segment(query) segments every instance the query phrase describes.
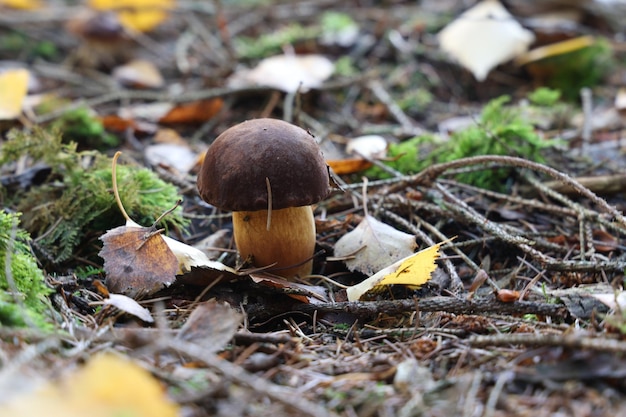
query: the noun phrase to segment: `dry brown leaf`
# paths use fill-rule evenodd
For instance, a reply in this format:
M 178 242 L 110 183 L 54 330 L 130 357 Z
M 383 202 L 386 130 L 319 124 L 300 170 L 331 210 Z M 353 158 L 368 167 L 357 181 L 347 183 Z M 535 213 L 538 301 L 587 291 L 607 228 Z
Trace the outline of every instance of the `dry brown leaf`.
M 319 286 L 314 286 L 288 281 L 282 278 L 275 276 L 262 273 L 253 273 L 249 275 L 255 283 L 269 287 L 276 288 L 284 291 L 288 296 L 304 303 L 313 304 L 327 302 L 329 301 L 326 288 Z
M 350 174 L 365 170 L 373 165 L 373 164 L 366 160 L 362 159 L 354 158 L 349 158 L 351 159 L 325 160 L 335 174 L 340 175 Z
M 206 122 L 215 116 L 221 109 L 224 101 L 220 98 L 213 98 L 215 99 L 203 100 L 178 105 L 170 109 L 165 115 L 160 118 L 159 122 L 166 124 L 189 123 L 189 124 Z
M 159 232 L 153 227 L 120 226 L 109 231 L 100 238 L 103 242 L 103 247 L 99 254 L 104 260 L 104 269 L 107 275 L 106 284 L 111 292 L 123 294 L 133 298 L 152 294 L 172 284 L 179 267 L 177 258 Z
M 204 351 L 210 353 L 214 353 L 223 349 L 234 336 L 243 320 L 243 316 L 225 303 L 220 303 L 214 300 L 200 303 L 192 312 L 177 336 L 178 339 L 197 344 L 202 346 Z
M 414 235 L 407 234 L 379 221 L 368 214 L 355 229 L 341 237 L 335 244 L 334 255 L 341 258 L 346 257 L 351 257 L 344 261 L 347 267 L 352 271 L 357 270 L 367 275 L 371 275 L 401 259 L 413 254 L 416 247 Z

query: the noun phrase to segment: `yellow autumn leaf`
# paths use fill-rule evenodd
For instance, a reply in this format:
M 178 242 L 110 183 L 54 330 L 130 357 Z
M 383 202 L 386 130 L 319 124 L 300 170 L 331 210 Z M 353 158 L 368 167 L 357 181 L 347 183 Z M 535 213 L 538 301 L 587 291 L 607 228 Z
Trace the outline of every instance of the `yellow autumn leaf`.
M 180 414 L 177 405 L 168 400 L 158 381 L 147 371 L 130 361 L 114 354 L 101 354 L 93 358 L 81 369 L 69 375 L 58 383 L 51 383 L 32 393 L 19 397 L 0 406 L 0 416 L 21 417 L 44 416 L 49 417 L 115 417 L 122 416 L 145 417 L 175 417 Z
M 453 239 L 448 239 L 402 259 L 385 268 L 358 284 L 347 288 L 347 293 L 348 301 L 357 301 L 368 292 L 387 285 L 406 285 L 418 287 L 430 280 L 432 272 L 437 268 L 435 261 L 440 257 L 439 250 L 442 245 Z
M 29 72 L 24 69 L 7 70 L 0 75 L 0 120 L 7 120 L 14 119 L 20 116 L 24 100 L 26 96 L 28 88 Z
M 169 11 L 175 7 L 175 0 L 90 0 L 89 5 L 96 10 L 105 11 L 113 11 L 117 14 L 121 24 L 128 29 L 143 32 L 147 32 L 153 29 L 161 23 L 168 17 Z
M 32 10 L 37 9 L 42 7 L 42 3 L 37 0 L 0 0 L 0 6 L 5 6 L 16 9 L 27 10 Z

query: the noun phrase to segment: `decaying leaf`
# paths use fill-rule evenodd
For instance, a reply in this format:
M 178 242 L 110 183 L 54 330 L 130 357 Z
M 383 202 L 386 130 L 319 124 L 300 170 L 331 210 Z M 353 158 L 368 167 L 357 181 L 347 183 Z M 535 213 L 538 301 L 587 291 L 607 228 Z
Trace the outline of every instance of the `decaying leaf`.
M 290 297 L 305 303 L 312 304 L 327 302 L 329 301 L 326 288 L 321 286 L 315 286 L 303 284 L 285 280 L 285 279 L 275 276 L 262 273 L 253 273 L 249 276 L 255 283 L 266 286 L 279 289 Z
M 380 287 L 388 285 L 405 285 L 418 287 L 430 280 L 432 272 L 437 268 L 435 261 L 440 257 L 439 250 L 442 245 L 451 240 L 446 240 L 400 260 L 389 266 L 384 268 L 374 275 L 360 283 L 347 288 L 348 301 L 359 301 L 363 295 L 372 290 L 376 291 Z
M 438 37 L 441 49 L 470 71 L 478 81 L 483 81 L 491 70 L 498 65 L 514 58 L 526 51 L 534 39 L 533 33 L 523 28 L 505 8 L 496 0 L 484 0 L 462 14 L 439 33 Z
M 149 310 L 143 307 L 133 299 L 124 295 L 120 294 L 109 293 L 107 298 L 104 299 L 103 304 L 107 305 L 111 305 L 128 314 L 130 314 L 148 323 L 152 323 L 154 321 Z
M 22 108 L 28 89 L 29 71 L 24 69 L 8 70 L 0 74 L 0 120 L 7 120 L 14 119 L 20 116 L 22 112 Z
M 303 55 L 284 54 L 263 59 L 254 69 L 240 71 L 232 76 L 229 80 L 230 87 L 241 87 L 251 85 L 258 85 L 270 87 L 289 93 L 299 91 L 304 92 L 321 86 L 323 82 L 331 76 L 334 70 L 334 64 L 326 57 L 319 55 Z
M 0 406 L 0 416 L 21 417 L 44 416 L 51 417 L 118 417 L 122 416 L 145 417 L 175 417 L 180 415 L 178 406 L 165 397 L 165 393 L 158 381 L 153 378 L 150 373 L 131 361 L 113 354 L 100 354 L 90 359 L 83 368 L 65 377 L 59 382 L 50 383 L 32 393 L 18 397 L 7 403 Z
M 222 350 L 235 334 L 243 320 L 243 316 L 232 308 L 227 304 L 213 300 L 200 303 L 192 312 L 176 337 L 182 340 L 201 345 L 204 351 L 212 353 Z
M 367 215 L 354 230 L 341 237 L 335 244 L 334 255 L 339 258 L 350 257 L 344 261 L 347 267 L 352 271 L 356 270 L 365 274 L 370 275 L 401 259 L 413 254 L 416 245 L 414 236 L 400 231 Z
M 107 232 L 100 238 L 103 242 L 103 247 L 99 254 L 104 260 L 104 269 L 106 273 L 106 284 L 110 291 L 123 294 L 133 298 L 152 294 L 172 284 L 175 280 L 175 276 L 178 269 L 178 260 L 159 232 L 154 227 L 126 226 L 120 226 Z
M 202 123 L 207 121 L 214 117 L 221 109 L 223 105 L 223 101 L 220 97 L 211 99 L 196 101 L 177 105 L 168 110 L 159 120 L 160 123 L 168 124 L 185 123 Z

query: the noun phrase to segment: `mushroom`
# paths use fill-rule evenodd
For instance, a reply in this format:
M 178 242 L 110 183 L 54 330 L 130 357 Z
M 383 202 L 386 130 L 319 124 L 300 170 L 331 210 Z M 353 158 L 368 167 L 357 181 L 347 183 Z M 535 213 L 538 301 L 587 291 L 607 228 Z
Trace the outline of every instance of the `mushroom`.
M 235 243 L 242 259 L 251 260 L 254 266 L 261 267 L 272 265 L 271 271 L 286 278 L 311 274 L 316 235 L 312 205 L 326 197 L 330 190 L 328 169 L 318 144 L 310 133 L 289 123 L 275 119 L 263 118 L 245 121 L 226 130 L 211 144 L 206 154 L 198 176 L 197 187 L 203 200 L 221 209 L 232 211 L 233 229 Z

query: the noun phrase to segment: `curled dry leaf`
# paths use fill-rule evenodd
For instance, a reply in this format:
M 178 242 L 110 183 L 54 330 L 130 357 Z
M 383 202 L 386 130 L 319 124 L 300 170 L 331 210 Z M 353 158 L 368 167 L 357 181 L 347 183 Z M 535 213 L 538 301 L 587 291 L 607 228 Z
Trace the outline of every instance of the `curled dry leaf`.
M 178 269 L 178 260 L 159 232 L 154 227 L 126 226 L 120 226 L 107 232 L 100 238 L 103 242 L 103 247 L 99 254 L 104 260 L 104 269 L 106 273 L 106 285 L 113 293 L 120 293 L 135 298 L 152 294 L 172 284 L 175 280 L 175 276 Z
M 261 273 L 254 273 L 249 276 L 255 283 L 269 287 L 280 289 L 290 297 L 308 304 L 316 304 L 329 302 L 329 300 L 326 288 L 321 286 L 314 286 L 288 281 L 279 277 L 274 276 Z
M 124 86 L 138 88 L 161 88 L 164 84 L 164 79 L 157 67 L 152 62 L 141 59 L 135 59 L 121 66 L 115 68 L 112 74 L 115 80 Z
M 534 40 L 533 33 L 523 28 L 505 8 L 497 0 L 484 0 L 462 14 L 439 33 L 438 37 L 441 49 L 470 71 L 478 81 L 483 81 L 491 70 L 498 65 L 514 58 L 525 52 Z
M 413 253 L 416 247 L 415 236 L 400 231 L 378 220 L 368 214 L 355 229 L 341 237 L 335 244 L 334 255 L 340 258 L 349 258 L 344 261 L 347 267 L 352 271 L 356 270 L 365 274 L 370 275 Z
M 217 352 L 223 349 L 226 345 L 234 336 L 243 320 L 243 316 L 225 303 L 220 303 L 214 300 L 200 303 L 192 312 L 176 337 L 182 340 L 200 345 L 204 351 L 211 353 Z

